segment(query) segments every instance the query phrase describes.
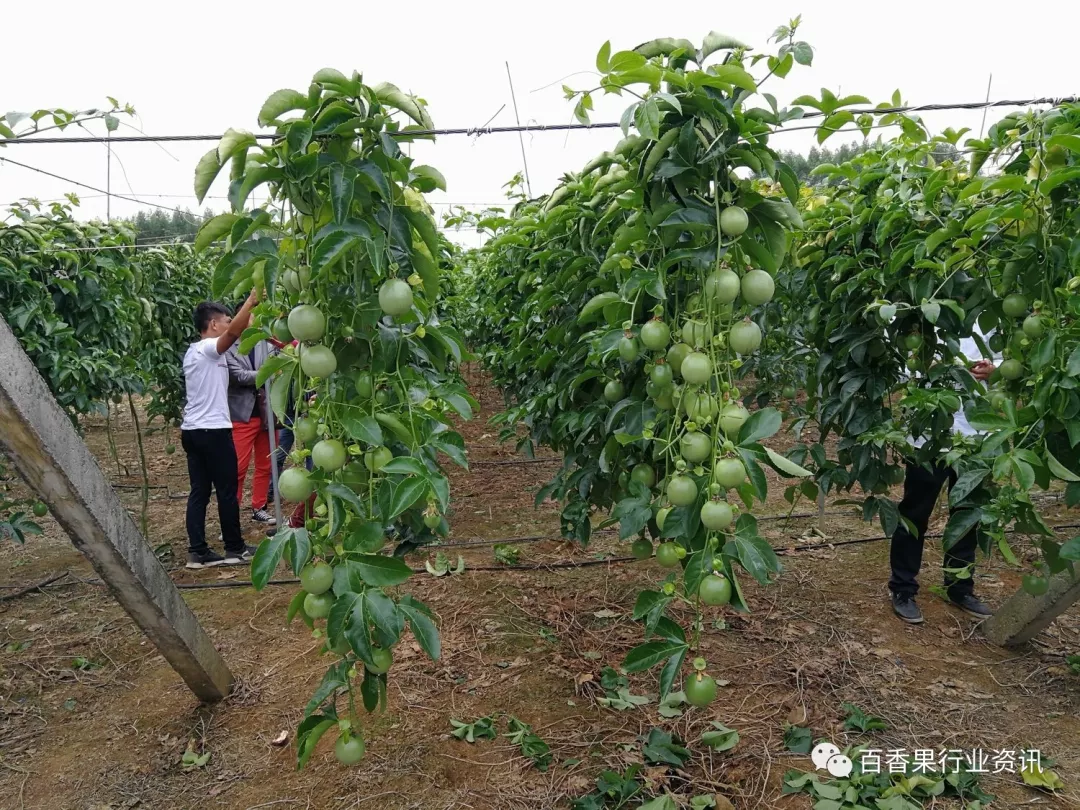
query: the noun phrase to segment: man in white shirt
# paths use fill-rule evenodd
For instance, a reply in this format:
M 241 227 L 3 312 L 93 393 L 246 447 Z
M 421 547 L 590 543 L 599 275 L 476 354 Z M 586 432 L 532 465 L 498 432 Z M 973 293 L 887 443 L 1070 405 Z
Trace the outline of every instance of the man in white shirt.
M 947 482 L 950 489 L 957 480 L 957 472 L 952 468 L 938 462 L 931 470 L 908 460 L 906 467 L 903 498 L 898 506 L 898 512 L 918 529 L 918 536 L 913 535 L 901 522 L 892 538 L 890 552 L 891 576 L 889 584 L 894 612 L 902 620 L 911 624 L 921 623 L 924 618 L 914 599 L 919 589 L 917 578 L 921 566 L 923 547 L 929 521 L 943 485 Z M 978 534 L 975 526 L 950 548 L 944 551 L 945 584 L 950 602 L 974 617 L 984 620 L 993 612 L 973 594 L 973 576 Z M 978 381 L 986 381 L 995 370 L 994 362 L 979 358 L 968 367 L 972 375 Z M 961 407 L 954 416 L 953 432 L 967 436 L 976 435 Z M 961 353 L 968 359 L 980 357 L 981 352 L 974 338 L 963 338 L 960 342 Z M 968 568 L 969 576 L 957 577 L 949 570 Z M 921 439 L 913 442 L 916 447 L 922 446 L 926 441 Z
M 259 299 L 254 289 L 234 318 L 223 305 L 213 302 L 202 302 L 195 309 L 194 322 L 201 339 L 190 345 L 183 360 L 186 388 L 186 403 L 181 430 L 182 445 L 187 456 L 190 486 L 186 515 L 186 526 L 189 542 L 188 568 L 194 569 L 225 564 L 238 565 L 248 563 L 256 550 L 245 544 L 241 531 L 237 490 L 237 463 L 228 398 L 229 372 L 225 354 L 249 325 L 251 311 Z M 205 534 L 205 517 L 212 489 L 216 491 L 225 557 L 220 556 L 209 548 Z

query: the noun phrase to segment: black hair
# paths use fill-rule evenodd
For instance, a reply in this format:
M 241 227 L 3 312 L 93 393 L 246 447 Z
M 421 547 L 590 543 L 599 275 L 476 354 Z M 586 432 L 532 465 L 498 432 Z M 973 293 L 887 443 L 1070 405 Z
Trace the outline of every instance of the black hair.
M 209 326 L 211 321 L 215 318 L 222 315 L 227 316 L 232 315 L 227 307 L 219 303 L 211 301 L 203 301 L 196 306 L 193 316 L 194 323 L 197 333 L 202 334 Z

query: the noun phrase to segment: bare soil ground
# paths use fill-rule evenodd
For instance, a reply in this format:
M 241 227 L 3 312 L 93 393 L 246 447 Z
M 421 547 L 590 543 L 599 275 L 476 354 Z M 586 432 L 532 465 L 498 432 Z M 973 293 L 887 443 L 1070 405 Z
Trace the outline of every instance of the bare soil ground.
M 840 746 L 866 740 L 879 748 L 1039 749 L 1054 760 L 1067 788 L 1054 797 L 1024 787 L 1016 774 L 985 775 L 980 782 L 1001 807 L 1080 807 L 1080 679 L 1064 666 L 1064 655 L 1080 652 L 1080 608 L 1074 607 L 1029 647 L 1010 652 L 987 645 L 972 622 L 929 591 L 939 581 L 940 549 L 928 542 L 920 601 L 928 620 L 918 628 L 895 620 L 887 602 L 888 545 L 872 542 L 783 553 L 784 571 L 772 587 L 746 586 L 751 615 L 718 610 L 699 651 L 723 685 L 713 705 L 667 720 L 656 712 L 656 672 L 631 677 L 632 693 L 654 697 L 650 704 L 624 711 L 598 706 L 600 670 L 618 664 L 643 635 L 630 614 L 637 591 L 663 579 L 654 561 L 535 571 L 479 571 L 496 563 L 489 545 L 446 550 L 470 567 L 462 576 L 417 576 L 405 586 L 439 613 L 443 658 L 433 664 L 406 638 L 391 674 L 388 711 L 363 718 L 369 754 L 357 769 L 338 767 L 327 739 L 304 771 L 295 771 L 295 749 L 270 744 L 282 730 L 293 731 L 327 664 L 304 625 L 284 623 L 292 587 L 185 590 L 186 598 L 237 675 L 236 693 L 220 706 L 200 706 L 161 657 L 94 579 L 94 571 L 48 518 L 45 535 L 22 546 L 0 546 L 0 598 L 65 571 L 67 576 L 37 591 L 0 602 L 0 808 L 185 808 L 551 808 L 591 790 L 598 772 L 641 762 L 639 739 L 657 726 L 688 740 L 694 756 L 684 769 L 646 768 L 642 774 L 652 789 L 668 788 L 679 796 L 720 793 L 738 808 L 809 808 L 808 797 L 780 795 L 785 770 L 814 768 L 808 758 L 784 750 L 784 722 L 799 720 Z M 502 407 L 501 396 L 474 372 L 471 381 L 484 410 L 463 428 L 472 470 L 452 472 L 451 542 L 558 533 L 556 506 L 532 507 L 534 494 L 556 468 L 552 463 L 490 464 L 517 458 L 485 420 Z M 247 578 L 247 571 L 185 571 L 184 494 L 187 487 L 183 453 L 164 454 L 169 436 L 159 433 L 148 438 L 152 484 L 148 536 L 180 584 L 222 584 Z M 450 719 L 468 720 L 487 715 L 512 715 L 531 725 L 552 747 L 556 763 L 545 773 L 534 769 L 505 738 L 470 745 L 450 737 Z M 518 544 L 522 564 L 607 559 L 628 554 L 609 532 L 584 549 L 554 540 Z M 90 420 L 85 434 L 106 472 L 126 487 L 137 484 L 137 452 L 129 420 L 117 429 L 120 469 L 110 456 L 104 422 Z M 976 588 L 995 607 L 1019 586 L 1019 574 L 996 560 L 980 568 Z M 821 527 L 832 541 L 876 536 L 880 530 L 830 505 Z M 761 524 L 776 548 L 791 548 L 816 520 L 798 517 Z M 733 751 L 716 754 L 695 743 L 713 719 L 738 730 L 742 738 Z M 843 729 L 845 701 L 887 720 L 888 730 L 863 736 Z M 789 512 L 780 479 L 772 475 L 770 498 L 758 515 Z M 184 770 L 180 761 L 189 744 L 212 755 L 206 767 Z M 1076 522 L 1061 502 L 1047 502 L 1051 523 Z M 139 490 L 124 488 L 121 496 L 138 512 Z

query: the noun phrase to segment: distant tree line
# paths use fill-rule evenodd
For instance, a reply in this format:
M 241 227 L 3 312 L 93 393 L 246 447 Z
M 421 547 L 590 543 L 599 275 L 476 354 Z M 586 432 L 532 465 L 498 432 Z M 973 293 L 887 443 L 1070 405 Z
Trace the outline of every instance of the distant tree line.
M 842 145 L 835 149 L 812 147 L 806 155 L 790 150 L 780 152 L 780 157 L 794 172 L 800 182 L 812 186 L 821 186 L 828 184 L 828 177 L 821 175 L 811 175 L 812 170 L 822 164 L 840 165 L 851 160 L 863 152 L 877 145 L 875 141 L 854 142 Z M 938 163 L 948 160 L 957 160 L 961 158 L 960 152 L 949 143 L 938 143 L 931 153 Z
M 140 210 L 130 221 L 136 233 L 137 243 L 153 242 L 167 240 L 192 241 L 203 221 L 214 216 L 214 212 L 208 208 L 200 215 L 189 210 L 177 208 L 171 211 L 155 208 L 149 213 Z

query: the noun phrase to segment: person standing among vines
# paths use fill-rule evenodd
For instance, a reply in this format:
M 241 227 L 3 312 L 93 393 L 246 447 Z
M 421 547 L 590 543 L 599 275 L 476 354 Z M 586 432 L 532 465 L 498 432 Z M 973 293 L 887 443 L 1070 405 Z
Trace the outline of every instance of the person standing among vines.
M 236 450 L 233 442 L 228 393 L 229 373 L 225 355 L 249 324 L 251 311 L 258 301 L 257 291 L 253 290 L 235 317 L 231 317 L 227 308 L 216 302 L 204 301 L 195 308 L 194 321 L 201 338 L 189 346 L 183 361 L 186 389 L 186 404 L 181 429 L 182 445 L 187 456 L 190 485 L 186 514 L 186 526 L 189 542 L 188 568 L 194 569 L 225 564 L 237 565 L 249 562 L 256 549 L 246 545 L 241 532 L 237 491 L 237 465 Z M 212 488 L 217 494 L 218 510 L 225 550 L 224 558 L 210 549 L 205 537 L 205 516 Z
M 254 472 L 251 491 L 252 520 L 267 525 L 276 523 L 275 518 L 266 511 L 271 474 L 271 460 L 268 429 L 268 410 L 264 390 L 256 385 L 257 372 L 270 355 L 270 345 L 265 341 L 259 341 L 248 355 L 241 355 L 234 344 L 225 355 L 229 373 L 228 399 L 232 424 L 232 432 L 237 458 L 237 499 L 242 501 L 248 469 L 254 456 Z
M 892 537 L 890 548 L 891 575 L 889 585 L 894 612 L 904 623 L 917 624 L 924 620 L 915 600 L 919 587 L 917 577 L 921 566 L 924 543 L 929 521 L 942 487 L 947 481 L 950 491 L 958 478 L 957 469 L 940 461 L 929 467 L 906 458 L 903 498 L 897 506 L 902 519 Z M 974 595 L 974 569 L 978 539 L 977 524 L 952 545 L 944 548 L 943 568 L 946 591 L 950 602 L 975 618 L 987 619 L 993 612 Z M 986 382 L 996 369 L 994 362 L 979 358 L 968 367 L 975 380 Z M 954 415 L 953 432 L 965 436 L 976 436 L 961 407 Z M 974 338 L 960 338 L 960 350 L 967 358 L 979 356 L 980 350 Z M 925 444 L 926 439 L 915 439 L 913 443 L 917 448 Z M 908 522 L 918 531 L 917 535 L 910 531 L 904 521 Z M 976 325 L 975 332 L 985 339 Z

